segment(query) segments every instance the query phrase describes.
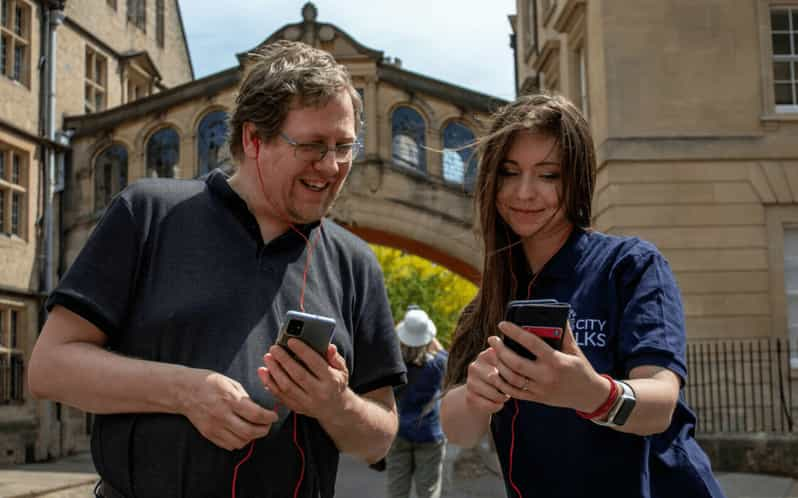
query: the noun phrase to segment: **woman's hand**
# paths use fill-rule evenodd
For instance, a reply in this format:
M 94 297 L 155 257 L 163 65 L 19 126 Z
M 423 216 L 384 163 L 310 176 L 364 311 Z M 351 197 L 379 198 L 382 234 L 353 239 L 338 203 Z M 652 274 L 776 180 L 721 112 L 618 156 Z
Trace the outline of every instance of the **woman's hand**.
M 610 389 L 610 383 L 595 371 L 576 343 L 569 324 L 563 342 L 562 352 L 553 349 L 545 341 L 509 322 L 500 322 L 499 329 L 505 334 L 535 354 L 536 360 L 530 360 L 520 356 L 506 346 L 500 338 L 495 336 L 489 337 L 488 341 L 497 360 L 496 367 L 501 381 L 493 383 L 504 393 L 513 398 L 537 402 L 552 406 L 571 408 L 586 412 L 592 412 L 607 399 Z
M 470 408 L 486 414 L 492 414 L 500 410 L 509 397 L 503 390 L 509 388 L 500 375 L 499 362 L 494 348 L 487 348 L 479 354 L 475 360 L 468 367 L 466 384 L 465 385 L 466 393 L 465 397 L 466 405 Z

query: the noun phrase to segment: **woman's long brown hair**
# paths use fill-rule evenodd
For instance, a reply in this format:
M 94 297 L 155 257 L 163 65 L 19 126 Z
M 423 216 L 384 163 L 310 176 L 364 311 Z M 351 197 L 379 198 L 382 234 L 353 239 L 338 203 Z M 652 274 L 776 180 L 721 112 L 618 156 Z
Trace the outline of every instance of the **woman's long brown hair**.
M 567 219 L 576 227 L 586 228 L 590 227 L 592 195 L 595 183 L 596 167 L 594 147 L 588 124 L 577 108 L 564 97 L 541 94 L 521 97 L 514 102 L 500 109 L 494 114 L 488 134 L 479 140 L 477 146 L 479 165 L 474 203 L 478 224 L 476 229 L 483 246 L 483 268 L 482 281 L 478 294 L 461 314 L 450 350 L 445 383 L 446 389 L 465 382 L 468 366 L 487 345 L 487 338 L 498 333 L 497 325 L 503 318 L 506 303 L 513 298 L 515 284 L 510 269 L 513 262 L 511 248 L 519 242 L 519 238 L 497 213 L 496 198 L 500 180 L 498 171 L 518 132 L 527 131 L 553 137 L 560 150 L 563 185 L 561 202 Z

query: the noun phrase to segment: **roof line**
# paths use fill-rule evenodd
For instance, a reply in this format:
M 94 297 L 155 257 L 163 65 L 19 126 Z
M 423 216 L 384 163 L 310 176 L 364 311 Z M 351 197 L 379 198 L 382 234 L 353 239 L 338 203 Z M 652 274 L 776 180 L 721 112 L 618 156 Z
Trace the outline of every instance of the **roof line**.
M 382 63 L 379 63 L 377 69 L 379 79 L 389 82 L 411 91 L 418 91 L 474 109 L 485 112 L 494 112 L 498 107 L 508 104 L 506 100 L 493 96 L 485 94 L 457 85 L 404 69 Z
M 237 84 L 240 79 L 240 66 L 235 66 L 229 69 L 218 72 L 201 79 L 191 81 L 141 99 L 132 101 L 120 106 L 97 113 L 73 116 L 65 116 L 64 121 L 64 129 L 71 129 L 75 131 L 74 137 L 91 135 L 99 131 L 112 129 L 120 123 L 130 119 L 137 119 L 170 108 L 201 96 L 210 96 Z
M 191 74 L 191 79 L 194 80 L 195 76 L 194 69 L 189 46 L 187 41 L 186 32 L 182 16 L 179 0 L 175 0 L 176 8 L 177 13 L 183 39 L 186 50 L 190 70 Z

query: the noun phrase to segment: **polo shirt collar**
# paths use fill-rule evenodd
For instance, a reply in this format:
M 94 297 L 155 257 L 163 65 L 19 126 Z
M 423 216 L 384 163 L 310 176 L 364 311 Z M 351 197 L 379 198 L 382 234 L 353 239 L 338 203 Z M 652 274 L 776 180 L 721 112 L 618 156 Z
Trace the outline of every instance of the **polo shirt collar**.
M 589 237 L 589 233 L 582 228 L 574 227 L 563 246 L 559 249 L 545 265 L 542 270 L 544 275 L 557 278 L 568 278 L 574 273 L 579 262 L 583 247 Z
M 229 184 L 229 176 L 220 169 L 217 168 L 207 175 L 205 181 L 211 194 L 221 200 L 226 207 L 231 210 L 234 215 L 245 227 L 256 240 L 262 241 L 260 234 L 260 230 L 255 217 L 249 210 L 247 204 Z M 271 241 L 268 245 L 275 244 L 281 245 L 288 240 L 296 239 L 305 242 L 295 231 L 289 228 L 285 232 Z M 297 224 L 293 225 L 306 237 L 309 237 L 314 228 L 318 227 L 321 223 L 320 220 L 306 224 Z

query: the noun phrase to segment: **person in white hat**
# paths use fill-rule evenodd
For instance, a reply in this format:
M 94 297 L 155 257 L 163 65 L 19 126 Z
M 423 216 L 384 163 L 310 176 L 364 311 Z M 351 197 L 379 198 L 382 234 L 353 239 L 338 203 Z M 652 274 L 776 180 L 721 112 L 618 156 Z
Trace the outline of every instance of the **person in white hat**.
M 442 473 L 446 442 L 440 423 L 439 413 L 441 388 L 448 356 L 436 339 L 436 326 L 425 311 L 412 304 L 396 328 L 407 371 L 408 384 L 395 389 L 400 421 L 399 432 L 386 458 L 389 498 L 406 498 L 410 496 L 411 482 L 415 481 L 416 495 L 420 498 L 440 498 L 442 490 Z

